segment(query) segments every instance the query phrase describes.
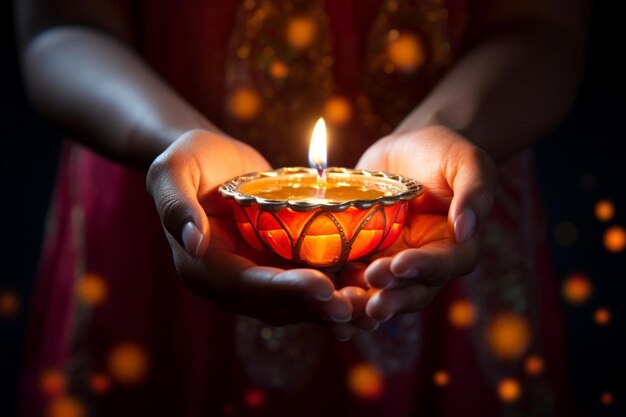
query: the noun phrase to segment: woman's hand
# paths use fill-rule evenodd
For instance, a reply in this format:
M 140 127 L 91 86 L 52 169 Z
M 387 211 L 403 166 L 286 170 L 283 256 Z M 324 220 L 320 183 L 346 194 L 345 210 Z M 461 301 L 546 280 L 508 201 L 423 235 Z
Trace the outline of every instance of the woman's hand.
M 364 153 L 357 166 L 362 169 L 379 170 L 401 174 L 416 179 L 424 185 L 425 192 L 422 196 L 410 202 L 404 231 L 400 239 L 364 270 L 364 279 L 371 287 L 379 289 L 366 302 L 365 311 L 370 318 L 379 321 L 384 321 L 399 313 L 416 311 L 428 304 L 442 287 L 452 278 L 467 274 L 473 270 L 478 262 L 480 246 L 477 231 L 492 207 L 494 184 L 496 180 L 495 164 L 486 153 L 450 129 L 439 126 L 431 126 L 418 131 L 388 136 L 377 142 Z
M 172 250 L 177 270 L 187 286 L 197 293 L 207 297 L 222 307 L 235 313 L 245 314 L 278 325 L 308 321 L 322 321 L 345 322 L 351 318 L 352 307 L 345 295 L 336 290 L 330 278 L 321 272 L 313 269 L 283 269 L 278 267 L 282 262 L 275 256 L 254 251 L 241 237 L 232 215 L 232 201 L 226 201 L 218 195 L 217 189 L 220 184 L 236 176 L 251 172 L 269 170 L 270 166 L 262 156 L 249 146 L 230 138 L 203 130 L 193 130 L 181 136 L 151 164 L 147 177 L 147 187 L 154 200 Z

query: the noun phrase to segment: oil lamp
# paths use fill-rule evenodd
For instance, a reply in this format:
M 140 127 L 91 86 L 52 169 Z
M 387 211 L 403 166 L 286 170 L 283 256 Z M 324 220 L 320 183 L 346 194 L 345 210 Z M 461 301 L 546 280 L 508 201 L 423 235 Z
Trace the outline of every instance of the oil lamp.
M 269 171 L 246 174 L 235 178 L 221 185 L 219 191 L 224 198 L 233 199 L 235 220 L 244 239 L 256 250 L 269 250 L 290 261 L 316 267 L 339 266 L 353 260 L 366 257 L 391 246 L 401 234 L 409 201 L 422 193 L 422 185 L 410 178 L 394 174 L 336 167 L 326 168 L 326 131 L 324 121 L 319 119 L 314 129 L 309 152 L 310 168 L 298 167 L 287 167 Z

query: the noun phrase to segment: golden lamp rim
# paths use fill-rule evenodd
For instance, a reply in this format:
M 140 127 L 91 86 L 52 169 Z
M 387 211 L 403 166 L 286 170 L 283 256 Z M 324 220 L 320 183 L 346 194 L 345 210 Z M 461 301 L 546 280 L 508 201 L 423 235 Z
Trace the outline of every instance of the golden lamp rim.
M 355 207 L 361 209 L 368 209 L 376 204 L 393 205 L 400 201 L 407 201 L 423 194 L 423 185 L 414 179 L 397 174 L 388 173 L 383 171 L 373 171 L 334 167 L 326 168 L 326 174 L 342 174 L 359 175 L 367 177 L 383 178 L 400 182 L 406 187 L 407 191 L 394 195 L 365 200 L 348 200 L 340 202 L 312 203 L 300 200 L 270 200 L 241 193 L 239 189 L 242 184 L 261 178 L 276 177 L 285 175 L 304 174 L 318 174 L 315 169 L 303 167 L 287 167 L 269 171 L 249 173 L 234 178 L 222 184 L 217 191 L 225 198 L 235 200 L 238 204 L 247 206 L 257 204 L 266 211 L 277 211 L 287 207 L 297 211 L 310 211 L 321 207 L 330 211 L 343 211 L 350 207 Z

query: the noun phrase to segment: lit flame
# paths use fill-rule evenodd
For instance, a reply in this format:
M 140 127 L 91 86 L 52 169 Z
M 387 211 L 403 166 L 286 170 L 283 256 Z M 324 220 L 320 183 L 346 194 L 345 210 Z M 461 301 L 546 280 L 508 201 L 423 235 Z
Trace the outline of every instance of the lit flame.
M 309 151 L 309 164 L 311 168 L 315 168 L 319 170 L 327 167 L 327 140 L 326 127 L 324 119 L 320 118 L 315 125 L 311 139 Z

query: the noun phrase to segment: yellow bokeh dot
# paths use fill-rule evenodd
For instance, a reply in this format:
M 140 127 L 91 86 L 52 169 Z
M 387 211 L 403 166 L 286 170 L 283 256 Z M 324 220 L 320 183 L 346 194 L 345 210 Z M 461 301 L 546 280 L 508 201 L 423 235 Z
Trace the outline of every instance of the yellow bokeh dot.
M 530 345 L 531 337 L 531 330 L 528 322 L 524 317 L 516 313 L 510 312 L 498 314 L 491 319 L 487 327 L 487 345 L 493 356 L 501 360 L 512 361 L 520 358 L 525 352 Z
M 110 352 L 108 358 L 108 369 L 113 379 L 124 385 L 134 385 L 140 382 L 144 378 L 148 368 L 148 359 L 144 350 L 138 345 L 131 343 L 125 343 L 115 346 Z
M 0 316 L 3 318 L 8 319 L 12 318 L 16 316 L 19 310 L 20 304 L 20 300 L 18 295 L 15 290 L 9 289 L 5 289 L 0 292 Z
M 261 108 L 261 99 L 257 91 L 248 87 L 240 87 L 235 89 L 229 99 L 228 106 L 230 113 L 237 119 L 243 121 L 251 121 L 257 117 Z
M 300 50 L 306 48 L 314 42 L 317 35 L 318 29 L 314 20 L 305 16 L 292 17 L 287 23 L 286 30 L 286 41 L 292 48 Z
M 512 402 L 516 400 L 520 397 L 521 393 L 521 387 L 519 383 L 516 379 L 512 378 L 505 378 L 500 381 L 498 385 L 498 395 L 501 400 L 505 402 Z
M 337 96 L 331 98 L 327 100 L 324 106 L 324 119 L 331 124 L 339 125 L 343 125 L 347 123 L 351 119 L 352 115 L 352 107 L 349 101 L 343 97 Z
M 433 377 L 433 381 L 435 385 L 441 387 L 445 386 L 449 384 L 450 377 L 448 373 L 449 372 L 447 372 L 443 370 L 439 370 L 434 373 Z
M 532 355 L 527 357 L 524 363 L 524 368 L 527 374 L 535 376 L 541 374 L 544 368 L 544 364 L 543 360 L 540 356 Z
M 461 328 L 467 328 L 473 325 L 476 319 L 476 310 L 473 304 L 469 300 L 463 299 L 453 301 L 448 308 L 448 318 L 450 322 L 454 327 Z
M 42 393 L 47 396 L 51 397 L 55 397 L 60 395 L 65 392 L 66 385 L 66 381 L 65 374 L 61 371 L 57 369 L 48 369 L 41 374 L 40 381 L 40 388 Z
M 80 299 L 87 304 L 92 305 L 96 305 L 100 304 L 105 300 L 107 293 L 107 286 L 105 281 L 101 275 L 93 273 L 88 273 L 78 282 L 77 289 L 77 294 Z
M 49 405 L 46 413 L 47 417 L 83 417 L 86 415 L 85 408 L 78 400 L 72 397 L 67 396 L 63 396 L 56 399 L 52 401 Z
M 594 212 L 596 217 L 599 221 L 606 222 L 610 220 L 614 217 L 615 211 L 615 207 L 612 201 L 605 199 L 597 202 L 594 208 Z
M 623 227 L 618 225 L 615 225 L 608 228 L 604 234 L 604 238 L 603 239 L 605 248 L 610 252 L 614 253 L 618 253 L 624 250 L 626 246 L 626 231 Z
M 561 291 L 564 299 L 571 304 L 579 305 L 588 301 L 592 293 L 592 285 L 590 281 L 585 275 L 575 273 L 569 276 L 563 281 Z
M 595 322 L 599 325 L 605 326 L 608 325 L 611 319 L 611 314 L 609 310 L 606 308 L 602 307 L 595 310 L 594 314 L 594 318 Z
M 356 396 L 367 399 L 374 399 L 379 397 L 383 390 L 383 378 L 378 368 L 368 363 L 361 363 L 352 367 L 348 373 L 347 380 L 350 391 Z
M 404 33 L 392 38 L 388 43 L 387 52 L 388 60 L 393 64 L 395 68 L 403 72 L 410 72 L 420 67 L 425 61 L 425 55 L 424 48 L 420 39 L 413 34 Z
M 286 64 L 282 61 L 275 61 L 270 67 L 270 73 L 273 78 L 277 79 L 281 79 L 288 75 L 289 69 Z

